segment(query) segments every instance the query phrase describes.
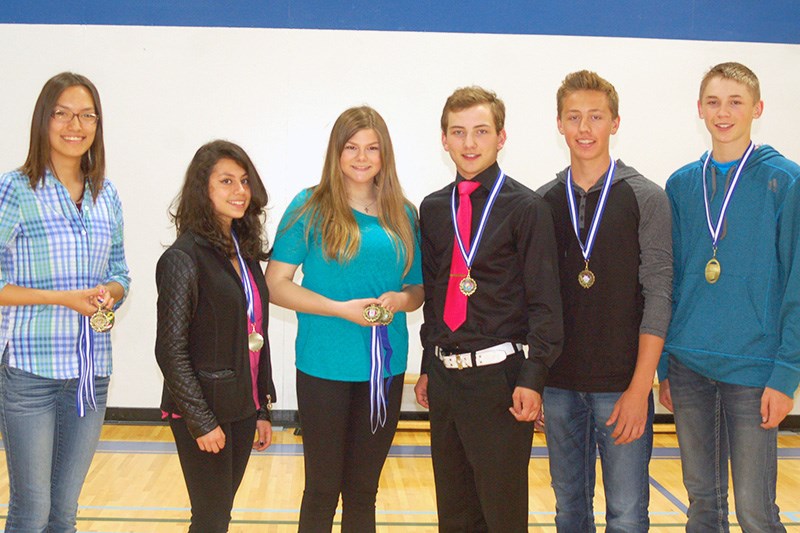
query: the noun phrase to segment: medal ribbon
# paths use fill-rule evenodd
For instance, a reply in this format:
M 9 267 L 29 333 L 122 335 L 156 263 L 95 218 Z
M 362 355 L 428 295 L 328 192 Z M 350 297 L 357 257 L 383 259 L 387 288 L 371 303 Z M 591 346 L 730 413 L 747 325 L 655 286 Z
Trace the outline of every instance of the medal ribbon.
M 78 339 L 78 385 L 76 393 L 76 405 L 78 416 L 82 418 L 86 415 L 84 399 L 93 411 L 97 411 L 95 387 L 94 350 L 94 330 L 90 327 L 90 316 L 81 316 Z M 87 235 L 86 226 L 79 208 L 78 212 L 78 221 L 84 229 L 83 234 Z M 88 273 L 85 273 L 87 287 L 92 286 L 88 277 Z
M 371 326 L 371 346 L 370 351 L 371 361 L 369 385 L 370 391 L 370 418 L 371 430 L 374 435 L 380 427 L 384 426 L 388 416 L 387 398 L 393 377 L 390 370 L 390 363 L 393 352 L 389 340 L 387 325 Z M 383 379 L 384 372 L 388 377 Z
M 601 193 L 591 222 L 585 244 L 581 240 L 577 206 L 573 190 L 573 183 L 571 175 L 571 167 L 567 171 L 567 181 L 566 192 L 571 222 L 585 261 L 589 261 L 606 204 L 612 183 L 615 169 L 615 161 L 612 156 L 610 165 L 602 187 Z
M 497 196 L 505 180 L 505 175 L 501 169 L 495 180 L 482 213 L 476 233 L 468 254 L 458 228 L 456 202 L 456 191 L 457 187 L 453 187 L 451 198 L 451 213 L 453 226 L 457 243 L 468 270 L 470 269 L 473 262 L 490 213 Z
M 709 204 L 706 180 L 706 170 L 711 157 L 710 151 L 706 152 L 706 158 L 703 165 L 703 172 L 702 176 L 704 197 L 704 202 L 708 228 L 711 235 L 713 248 L 715 252 L 723 224 L 724 218 L 731 199 L 732 195 L 747 161 L 755 148 L 755 144 L 751 141 L 744 153 L 738 166 L 729 188 L 725 195 L 721 208 L 719 217 L 715 227 L 712 221 Z
M 241 254 L 240 249 L 235 231 L 231 228 L 231 235 L 236 250 L 238 262 L 240 267 L 240 276 L 247 304 L 247 311 L 250 327 L 255 331 L 254 295 L 249 279 L 247 266 Z
M 85 413 L 84 398 L 92 410 L 97 410 L 95 393 L 94 370 L 94 332 L 90 326 L 90 317 L 82 315 L 80 325 L 78 343 L 79 369 L 78 386 L 76 396 L 76 406 L 79 417 L 84 417 Z

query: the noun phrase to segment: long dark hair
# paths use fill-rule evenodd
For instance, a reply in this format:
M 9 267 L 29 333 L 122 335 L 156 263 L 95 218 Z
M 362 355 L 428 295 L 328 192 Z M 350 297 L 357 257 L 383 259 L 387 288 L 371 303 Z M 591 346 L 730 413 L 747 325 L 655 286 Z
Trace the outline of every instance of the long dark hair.
M 44 180 L 46 171 L 50 166 L 50 153 L 49 130 L 52 111 L 63 91 L 70 87 L 77 86 L 84 86 L 92 96 L 95 112 L 98 116 L 94 141 L 89 149 L 81 158 L 81 170 L 88 180 L 93 199 L 96 200 L 105 180 L 105 156 L 103 134 L 103 117 L 99 94 L 94 84 L 84 76 L 69 72 L 62 72 L 49 79 L 43 87 L 35 105 L 31 125 L 29 152 L 26 160 L 20 170 L 29 177 L 31 187 L 35 189 Z
M 249 179 L 251 195 L 250 203 L 243 217 L 232 221 L 232 227 L 237 235 L 242 254 L 245 258 L 263 261 L 268 258 L 267 241 L 264 234 L 263 221 L 264 210 L 268 202 L 268 194 L 256 169 L 248 155 L 239 145 L 223 140 L 215 140 L 200 147 L 189 165 L 181 191 L 173 203 L 174 210 L 169 214 L 175 224 L 178 236 L 189 230 L 207 240 L 214 246 L 229 257 L 236 253 L 230 235 L 226 234 L 218 220 L 208 193 L 211 172 L 218 161 L 225 158 L 233 160 L 245 170 Z

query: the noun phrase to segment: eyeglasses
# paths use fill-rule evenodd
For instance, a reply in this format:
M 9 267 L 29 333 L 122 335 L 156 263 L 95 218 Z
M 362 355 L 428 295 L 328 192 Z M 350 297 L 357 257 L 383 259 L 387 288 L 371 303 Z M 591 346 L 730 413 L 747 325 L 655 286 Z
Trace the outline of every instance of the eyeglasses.
M 85 126 L 96 125 L 99 119 L 99 115 L 95 113 L 84 112 L 78 113 L 63 109 L 56 109 L 51 112 L 51 117 L 56 121 L 64 124 L 72 122 L 73 119 L 77 116 L 80 123 Z

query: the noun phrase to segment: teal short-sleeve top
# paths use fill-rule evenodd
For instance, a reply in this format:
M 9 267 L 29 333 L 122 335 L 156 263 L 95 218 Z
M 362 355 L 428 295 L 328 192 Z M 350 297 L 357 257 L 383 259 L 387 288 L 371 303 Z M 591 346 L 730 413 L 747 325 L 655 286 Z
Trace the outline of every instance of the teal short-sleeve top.
M 405 252 L 398 253 L 395 243 L 376 217 L 353 211 L 360 232 L 361 242 L 359 252 L 349 262 L 343 263 L 325 257 L 318 237 L 313 230 L 305 234 L 309 221 L 306 213 L 292 225 L 297 212 L 311 195 L 311 188 L 298 194 L 289 205 L 279 225 L 271 259 L 277 261 L 302 266 L 302 286 L 333 300 L 342 301 L 359 298 L 375 298 L 388 291 L 401 291 L 403 286 L 422 283 L 418 227 L 414 213 L 408 209 L 409 222 L 415 229 L 414 257 L 410 270 L 404 276 Z M 296 341 L 296 368 L 310 376 L 339 381 L 369 381 L 371 329 L 340 318 L 297 312 L 298 330 Z M 390 372 L 395 375 L 405 372 L 407 364 L 408 336 L 406 313 L 398 311 L 388 328 L 389 338 L 393 354 L 391 359 Z

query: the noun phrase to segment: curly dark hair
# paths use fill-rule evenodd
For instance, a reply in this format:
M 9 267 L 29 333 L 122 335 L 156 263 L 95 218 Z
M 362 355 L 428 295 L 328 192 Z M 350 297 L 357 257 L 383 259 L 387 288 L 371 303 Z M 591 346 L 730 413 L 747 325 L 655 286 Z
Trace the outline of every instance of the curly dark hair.
M 239 146 L 226 140 L 215 140 L 200 147 L 189 165 L 181 191 L 174 201 L 170 216 L 176 227 L 178 236 L 187 231 L 191 231 L 207 240 L 228 257 L 235 257 L 235 250 L 231 236 L 225 233 L 215 214 L 209 195 L 209 178 L 214 167 L 220 159 L 232 159 L 245 170 L 249 179 L 251 195 L 250 203 L 243 217 L 232 221 L 232 227 L 237 235 L 241 252 L 245 258 L 265 261 L 269 256 L 267 251 L 268 245 L 264 230 L 264 213 L 269 197 L 260 177 L 248 154 Z

